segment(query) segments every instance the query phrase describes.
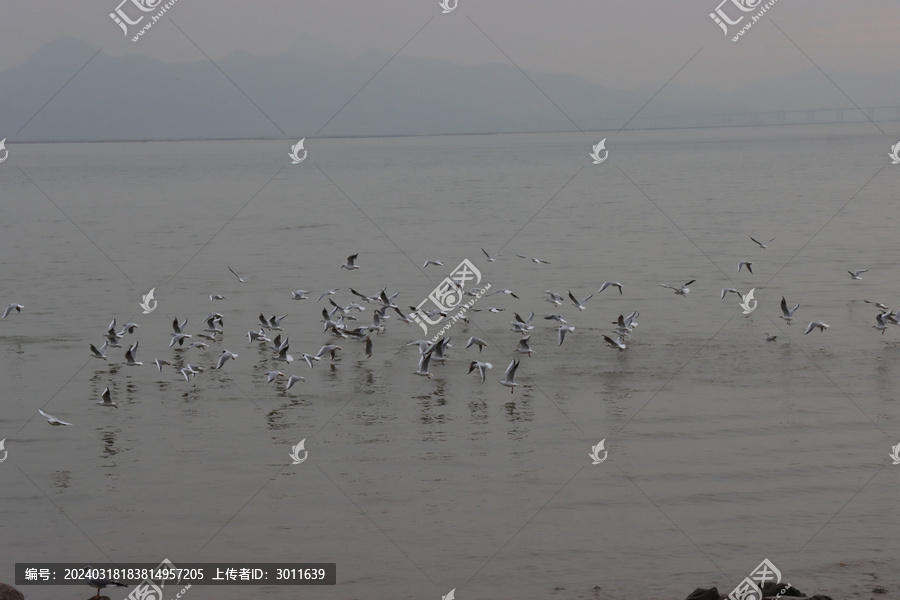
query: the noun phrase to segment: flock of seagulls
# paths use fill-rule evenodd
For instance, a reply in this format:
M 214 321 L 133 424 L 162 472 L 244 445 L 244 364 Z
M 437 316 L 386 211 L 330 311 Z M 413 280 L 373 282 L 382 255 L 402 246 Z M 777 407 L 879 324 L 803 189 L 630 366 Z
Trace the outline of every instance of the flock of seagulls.
M 411 313 L 404 313 L 396 303 L 399 292 L 389 295 L 385 286 L 378 294 L 366 295 L 349 286 L 349 292 L 360 302 L 337 303 L 334 298 L 343 288 L 328 289 L 317 296 L 316 304 L 327 298 L 327 304 L 321 309 L 323 332 L 336 341 L 355 341 L 363 344 L 365 358 L 371 358 L 374 350 L 373 335 L 385 333 L 387 321 L 393 317 L 407 325 L 412 324 L 418 309 L 410 305 Z M 225 317 L 219 312 L 210 312 L 204 320 L 205 326 L 201 331 L 187 333 L 187 320 L 173 319 L 168 347 L 176 352 L 173 361 L 155 357 L 153 363 L 161 374 L 168 365 L 187 382 L 204 372 L 204 368 L 180 358 L 190 349 L 207 350 L 211 344 L 222 344 Z M 278 364 L 291 365 L 295 359 L 290 353 L 290 338 L 282 335 L 287 314 L 266 316 L 260 312 L 255 328 L 247 332 L 248 343 L 269 349 L 271 364 L 264 373 L 267 385 L 282 379 L 285 392 L 307 379 L 297 374 L 288 374 L 274 367 Z M 431 380 L 434 364 L 445 365 L 451 345 L 451 336 L 445 336 L 436 341 L 420 339 L 405 344 L 419 348 L 418 367 L 414 374 Z M 129 322 L 119 328 L 115 318 L 108 324 L 102 344 L 88 343 L 90 357 L 109 362 L 109 348 L 123 348 L 122 341 L 128 336 L 134 336 L 140 325 Z M 535 333 L 534 312 L 525 317 L 515 311 L 510 330 L 522 336 L 507 350 L 515 356 L 531 358 L 536 351 L 530 344 Z M 548 288 L 546 301 L 556 308 L 564 305 L 575 308 L 579 314 L 588 309 L 588 300 L 614 286 L 623 297 L 624 285 L 615 281 L 604 281 L 597 291 L 579 299 L 568 289 L 565 296 Z M 608 347 L 624 351 L 637 324 L 638 310 L 627 315 L 619 314 L 609 332 L 601 336 Z M 337 343 L 326 343 L 315 353 L 299 353 L 300 360 L 310 369 L 327 357 L 334 364 L 346 349 Z M 883 335 L 893 325 L 900 325 L 900 315 L 882 303 L 864 300 L 879 310 L 873 328 Z M 558 347 L 577 330 L 560 313 L 543 315 L 543 320 L 553 322 Z M 512 357 L 499 383 L 514 393 L 521 359 Z M 493 368 L 492 362 L 471 357 L 467 373 L 476 373 L 483 385 L 487 380 L 487 372 Z M 136 340 L 125 348 L 123 366 L 140 368 L 144 363 L 138 359 L 140 341 Z M 230 362 L 239 358 L 239 353 L 223 348 L 210 368 L 217 371 L 225 369 Z M 498 289 L 486 295 L 484 289 L 463 290 L 467 296 L 491 296 L 503 294 L 515 299 L 520 298 L 512 289 Z M 782 295 L 780 318 L 790 325 L 801 305 L 790 306 Z M 476 345 L 479 357 L 489 344 L 479 337 L 470 336 L 463 351 L 473 352 Z M 658 284 L 686 298 L 696 279 L 680 285 Z M 108 408 L 119 408 L 107 386 L 95 404 Z M 340 270 L 355 271 L 362 268 L 357 262 L 360 253 L 353 253 L 340 266 Z M 831 326 L 820 320 L 808 321 L 804 335 L 816 330 L 823 332 Z M 39 413 L 53 426 L 67 426 L 71 424 L 40 409 Z M 10 303 L 0 319 L 23 312 L 23 304 Z M 310 292 L 299 289 L 291 292 L 291 298 L 298 301 L 309 300 Z M 449 313 L 437 309 L 422 312 L 433 319 L 449 317 Z M 471 308 L 472 312 L 501 313 L 505 308 L 493 306 L 486 308 Z M 732 293 L 745 300 L 744 294 L 733 288 L 722 288 L 720 299 Z M 371 308 L 371 324 L 357 324 L 367 308 Z M 549 265 L 549 260 L 516 254 L 538 265 Z M 422 268 L 445 265 L 442 260 L 425 260 Z M 868 269 L 848 271 L 853 280 L 859 280 Z M 224 302 L 228 299 L 220 294 L 210 294 L 210 302 Z M 745 266 L 752 275 L 751 261 L 745 260 L 738 263 L 739 273 Z M 240 284 L 246 280 L 229 266 L 227 267 Z M 482 248 L 487 261 L 494 262 L 500 255 L 492 255 Z M 764 243 L 750 237 L 763 250 L 776 239 Z M 774 342 L 778 337 L 765 333 L 766 342 Z

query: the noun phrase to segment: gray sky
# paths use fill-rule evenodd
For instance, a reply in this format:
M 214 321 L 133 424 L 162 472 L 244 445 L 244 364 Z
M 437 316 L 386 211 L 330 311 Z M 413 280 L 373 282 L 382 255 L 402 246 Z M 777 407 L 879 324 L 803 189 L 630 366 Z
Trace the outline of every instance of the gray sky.
M 64 35 L 82 39 L 114 56 L 137 52 L 166 62 L 193 62 L 206 58 L 172 23 L 177 24 L 213 61 L 240 49 L 258 55 L 278 55 L 299 42 L 311 49 L 327 44 L 350 56 L 375 48 L 393 55 L 428 21 L 428 25 L 401 51 L 407 57 L 443 58 L 463 65 L 509 61 L 484 35 L 488 35 L 517 65 L 525 69 L 571 73 L 608 87 L 626 89 L 660 85 L 674 75 L 695 52 L 704 49 L 674 80 L 677 84 L 731 90 L 762 79 L 790 74 L 812 66 L 801 50 L 829 74 L 852 70 L 884 75 L 898 68 L 896 27 L 900 20 L 900 3 L 895 0 L 780 0 L 736 44 L 728 40 L 708 16 L 721 0 L 531 0 L 459 0 L 457 10 L 444 16 L 434 0 L 180 0 L 136 43 L 129 41 L 108 16 L 121 0 L 4 0 L 0 8 L 0 70 L 20 64 L 45 43 Z

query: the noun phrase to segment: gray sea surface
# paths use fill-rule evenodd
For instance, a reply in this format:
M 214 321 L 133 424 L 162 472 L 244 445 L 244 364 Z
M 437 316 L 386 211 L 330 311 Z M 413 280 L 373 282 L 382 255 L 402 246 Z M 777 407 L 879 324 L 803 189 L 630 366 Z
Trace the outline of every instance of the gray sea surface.
M 307 160 L 292 166 L 287 150 L 297 140 L 7 145 L 11 157 L 0 166 L 0 304 L 21 303 L 26 309 L 0 322 L 0 434 L 9 456 L 0 466 L 0 579 L 11 583 L 16 562 L 336 562 L 337 586 L 191 587 L 184 598 L 439 598 L 453 589 L 458 600 L 512 598 L 682 598 L 699 585 L 729 592 L 766 557 L 801 591 L 862 599 L 878 584 L 900 598 L 900 469 L 888 455 L 900 439 L 900 328 L 873 330 L 877 310 L 863 298 L 896 307 L 900 277 L 897 192 L 900 170 L 887 156 L 892 140 L 869 124 L 594 133 L 306 140 Z M 404 310 L 419 304 L 465 258 L 479 268 L 483 284 L 517 293 L 480 297 L 465 321 L 452 324 L 447 364 L 431 364 L 432 379 L 416 376 L 418 349 L 405 343 L 434 335 L 390 317 L 368 360 L 362 343 L 322 333 L 323 290 L 341 288 L 331 298 L 343 305 L 386 288 Z M 205 349 L 168 349 L 173 318 L 185 319 L 195 342 L 210 310 L 224 315 L 224 337 Z M 269 345 L 247 342 L 260 314 L 281 315 L 294 363 L 276 363 Z M 141 325 L 102 361 L 91 357 L 112 318 Z M 624 352 L 603 344 L 617 316 L 641 312 Z M 535 314 L 531 357 L 517 353 L 512 313 Z M 30 600 L 88 597 L 84 587 L 19 586 Z M 590 298 L 584 310 L 546 303 L 544 290 Z M 719 298 L 725 287 L 756 291 L 757 309 L 745 316 L 735 295 Z M 276 368 L 308 379 L 285 392 L 283 382 L 266 383 L 264 372 Z M 298 357 L 335 342 L 344 350 L 309 367 Z M 205 369 L 188 383 L 173 367 L 155 368 L 156 357 Z M 559 312 L 576 328 L 560 347 L 549 314 Z M 514 393 L 498 383 L 512 358 L 520 359 Z M 610 158 L 595 166 L 587 153 L 605 135 Z M 492 362 L 485 384 L 467 370 L 473 358 Z M 780 297 L 801 306 L 792 325 L 780 319 Z M 140 367 L 121 365 L 127 345 L 139 340 Z M 304 438 L 308 459 L 292 466 L 290 449 Z M 158 306 L 145 316 L 138 302 L 153 287 Z M 603 439 L 609 457 L 595 466 L 588 454 Z M 240 354 L 218 371 L 211 368 L 224 348 Z M 662 287 L 697 279 L 686 298 Z M 107 385 L 119 409 L 95 405 Z M 464 346 L 472 334 L 488 341 L 483 353 Z M 73 424 L 50 428 L 38 408 Z M 605 279 L 623 283 L 624 291 L 595 292 Z M 830 329 L 802 334 L 811 320 L 824 320 Z M 340 269 L 348 255 L 358 253 L 359 270 Z M 373 304 L 357 315 L 359 325 L 371 324 Z M 309 300 L 293 301 L 291 290 L 309 290 Z M 752 260 L 753 273 L 736 269 L 740 260 Z M 898 138 L 900 123 L 880 125 Z M 846 272 L 869 268 L 857 282 Z M 748 238 L 774 241 L 763 250 Z

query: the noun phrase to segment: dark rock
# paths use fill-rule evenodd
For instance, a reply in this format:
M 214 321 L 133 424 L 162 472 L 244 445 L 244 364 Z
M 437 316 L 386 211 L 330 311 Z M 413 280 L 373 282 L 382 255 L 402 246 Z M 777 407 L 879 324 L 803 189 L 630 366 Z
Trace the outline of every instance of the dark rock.
M 790 596 L 797 597 L 804 597 L 805 595 L 785 581 L 784 583 L 767 582 L 761 589 L 764 597 L 774 597 L 780 595 L 780 597 Z M 781 591 L 785 589 L 786 586 L 788 588 L 783 592 Z
M 820 594 L 816 594 L 808 599 L 809 600 L 832 600 L 832 598 L 828 596 Z
M 716 587 L 706 589 L 702 588 L 697 588 L 690 594 L 689 594 L 685 600 L 720 600 L 720 595 Z
M 880 586 L 877 586 L 871 590 L 872 593 L 879 594 L 887 594 L 888 592 L 889 591 L 885 588 Z
M 20 591 L 13 587 L 9 585 L 4 583 L 0 583 L 0 600 L 24 600 L 24 595 Z

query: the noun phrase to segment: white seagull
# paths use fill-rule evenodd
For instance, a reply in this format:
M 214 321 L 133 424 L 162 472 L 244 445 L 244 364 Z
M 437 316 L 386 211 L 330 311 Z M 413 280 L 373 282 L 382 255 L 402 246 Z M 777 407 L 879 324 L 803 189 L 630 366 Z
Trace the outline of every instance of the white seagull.
M 341 269 L 353 270 L 361 268 L 354 263 L 358 257 L 358 253 L 352 255 L 347 257 L 347 261 L 346 264 L 341 265 Z
M 334 289 L 328 290 L 324 292 L 318 297 L 317 302 L 319 301 L 326 296 L 335 294 L 340 288 L 336 288 Z
M 443 266 L 444 266 L 444 263 L 440 260 L 426 260 L 422 267 L 423 269 L 430 265 Z
M 469 338 L 469 339 L 465 348 L 467 349 L 474 345 L 478 345 L 480 354 L 483 348 L 483 347 L 488 345 L 486 342 L 479 338 L 473 336 Z
M 794 312 L 800 307 L 799 303 L 791 309 L 788 309 L 786 301 L 784 297 L 782 297 L 781 302 L 781 306 L 782 314 L 781 318 L 786 320 L 787 324 L 791 324 L 793 317 Z
M 874 328 L 881 331 L 882 335 L 883 335 L 888 326 L 887 322 L 885 320 L 885 315 L 889 313 L 880 314 L 876 315 L 876 325 L 873 325 Z
M 267 379 L 267 383 L 270 383 L 279 377 L 285 376 L 283 372 L 276 370 L 266 372 Z
M 5 319 L 14 309 L 18 314 L 25 306 L 15 303 L 11 303 L 13 304 L 8 305 L 4 311 L 2 316 L 0 319 Z
M 768 245 L 769 244 L 777 238 L 774 238 L 774 237 L 764 244 L 760 242 L 751 236 L 750 235 L 750 239 L 757 244 L 763 249 L 766 249 Z
M 304 290 L 296 290 L 292 292 L 292 300 L 303 300 L 308 299 L 308 291 Z
M 686 296 L 690 291 L 689 285 L 693 284 L 697 280 L 692 280 L 687 282 L 681 286 L 676 288 L 676 287 L 660 283 L 661 286 L 666 288 L 673 289 L 675 294 Z
M 106 350 L 108 346 L 108 342 L 104 342 L 104 344 L 98 349 L 92 344 L 90 344 L 90 349 L 93 357 L 105 360 L 108 358 L 105 356 Z
M 852 279 L 857 280 L 861 280 L 861 274 L 869 271 L 869 269 L 860 269 L 862 270 L 852 271 L 848 271 L 848 273 Z
M 155 360 L 154 358 L 154 363 L 158 368 L 159 371 L 162 372 L 162 367 L 165 365 L 171 365 L 171 363 L 163 359 L 156 358 Z
M 531 335 L 521 338 L 518 343 L 518 346 L 515 351 L 519 353 L 524 353 L 531 357 L 531 355 L 534 351 L 529 347 L 529 342 Z
M 495 257 L 490 255 L 487 251 L 482 248 L 481 249 L 484 254 L 485 254 L 487 262 L 492 262 L 496 260 L 496 258 Z
M 597 293 L 601 293 L 606 289 L 611 286 L 617 287 L 622 296 L 623 292 L 622 284 L 616 282 L 604 281 L 599 289 Z
M 238 279 L 238 281 L 242 283 L 246 281 L 240 276 L 229 266 L 228 267 L 229 271 L 231 271 L 234 276 Z
M 752 262 L 750 261 L 740 261 L 738 265 L 738 271 L 740 272 L 742 268 L 742 267 L 746 266 L 749 272 L 752 274 L 752 267 L 751 269 Z
M 558 345 L 561 346 L 567 333 L 573 333 L 576 327 L 563 325 L 558 328 Z
M 618 348 L 621 350 L 625 350 L 626 346 L 624 343 L 624 339 L 621 335 L 614 340 L 606 335 L 602 335 L 607 344 L 611 347 Z
M 505 386 L 511 388 L 511 395 L 514 391 L 514 389 L 518 384 L 514 380 L 516 371 L 519 365 L 519 360 L 512 360 L 505 372 L 505 379 L 498 382 Z
M 96 403 L 96 404 L 101 406 L 118 408 L 117 404 L 112 401 L 110 391 L 107 386 L 101 395 L 102 400 Z
M 144 363 L 136 360 L 136 355 L 138 347 L 139 342 L 136 341 L 125 353 L 125 358 L 126 360 L 124 364 L 128 366 L 140 366 Z
M 560 295 L 550 291 L 551 290 L 545 290 L 545 293 L 549 294 L 550 297 L 544 300 L 554 304 L 557 307 L 564 303 L 564 298 Z
M 485 381 L 486 371 L 487 370 L 492 368 L 492 364 L 488 362 L 483 362 L 475 360 L 470 362 L 470 367 L 467 373 L 470 373 L 477 368 L 479 372 L 481 379 L 482 385 Z
M 825 329 L 830 327 L 829 325 L 823 322 L 819 321 L 811 321 L 808 325 L 804 335 L 810 333 L 814 329 L 818 327 L 820 331 L 824 332 Z
M 515 255 L 519 257 L 527 259 L 537 264 L 550 264 L 550 261 L 547 261 L 542 259 L 524 256 L 525 255 Z
M 418 365 L 418 370 L 414 374 L 416 375 L 425 376 L 431 380 L 432 374 L 428 370 L 431 357 L 431 352 L 427 352 L 421 356 Z
M 54 426 L 68 426 L 73 424 L 66 422 L 59 419 L 54 416 L 47 413 L 41 409 L 39 409 L 39 413 L 46 418 L 48 423 Z
M 766 342 L 772 342 L 776 341 L 777 337 L 778 336 L 773 336 L 768 333 L 765 333 L 765 336 Z
M 728 292 L 733 293 L 737 295 L 743 299 L 743 295 L 737 290 L 733 288 L 723 288 L 721 292 L 721 294 L 720 299 L 724 299 Z
M 304 382 L 307 380 L 301 376 L 291 375 L 288 379 L 285 386 L 286 390 L 290 389 L 296 382 L 300 381 Z
M 583 304 L 591 298 L 592 298 L 593 294 L 591 294 L 582 300 L 580 301 L 575 298 L 571 291 L 567 291 L 569 297 L 575 305 L 579 310 L 585 310 L 586 308 Z
M 223 351 L 219 358 L 215 367 L 215 369 L 221 369 L 224 365 L 227 360 L 232 359 L 236 359 L 239 355 L 227 350 L 223 350 Z

